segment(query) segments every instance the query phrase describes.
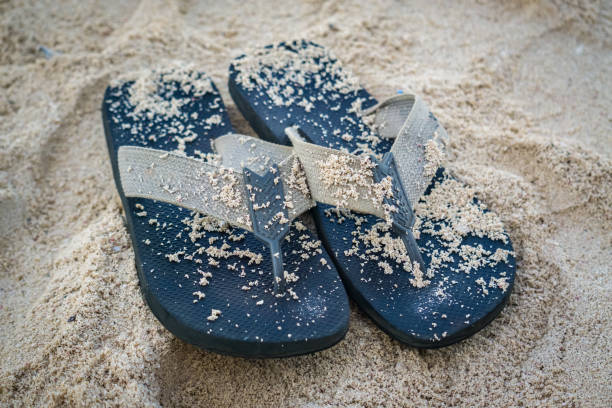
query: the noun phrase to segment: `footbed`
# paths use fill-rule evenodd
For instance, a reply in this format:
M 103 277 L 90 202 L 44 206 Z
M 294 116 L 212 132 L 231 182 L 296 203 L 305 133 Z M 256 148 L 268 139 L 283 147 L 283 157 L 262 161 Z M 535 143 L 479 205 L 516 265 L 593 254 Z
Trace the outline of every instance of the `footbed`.
M 292 241 L 284 241 L 282 246 L 286 272 L 294 273 L 300 278 L 289 286 L 299 300 L 287 294 L 280 298 L 274 296 L 269 249 L 252 234 L 240 229 L 230 229 L 226 231 L 206 231 L 193 242 L 189 235 L 193 230 L 189 225 L 194 215 L 188 210 L 172 205 L 145 199 L 125 197 L 121 189 L 117 165 L 117 149 L 124 145 L 142 146 L 164 150 L 175 150 L 178 146 L 176 135 L 183 136 L 185 132 L 172 133 L 176 129 L 190 129 L 197 137 L 193 141 L 185 143 L 184 154 L 201 156 L 212 152 L 210 140 L 233 131 L 220 95 L 214 85 L 202 96 L 193 89 L 184 89 L 177 81 L 166 81 L 156 92 L 165 100 L 182 100 L 179 114 L 169 117 L 156 113 L 148 116 L 146 111 L 136 114 L 128 92 L 134 81 L 107 88 L 102 106 L 103 119 L 114 176 L 122 200 L 135 254 L 136 265 L 143 295 L 157 318 L 176 336 L 188 342 L 212 351 L 248 357 L 282 357 L 316 351 L 330 346 L 342 339 L 348 328 L 348 300 L 340 279 L 325 250 L 304 251 L 304 241 L 315 244 L 318 240 L 310 231 L 296 229 L 301 225 L 294 222 L 288 235 Z M 218 266 L 209 265 L 210 255 L 196 253 L 210 247 L 221 248 L 225 242 L 229 247 L 226 251 L 247 250 L 261 255 L 261 263 L 249 262 L 249 258 L 232 255 L 226 259 L 211 257 Z M 229 239 L 230 233 L 236 236 L 245 235 L 238 243 Z M 221 311 L 216 320 L 209 320 L 213 309 Z M 208 285 L 202 286 L 199 281 L 209 273 Z M 196 76 L 205 80 L 205 74 L 201 73 Z
M 451 344 L 471 335 L 486 325 L 502 310 L 512 290 L 515 272 L 515 260 L 511 251 L 506 261 L 473 270 L 468 274 L 457 270 L 462 260 L 457 256 L 431 278 L 428 286 L 419 289 L 410 282 L 415 276 L 404 271 L 400 265 L 391 263 L 394 272 L 389 274 L 379 265 L 380 259 L 365 259 L 344 253 L 351 249 L 356 226 L 353 219 L 334 215 L 333 207 L 319 203 L 312 211 L 321 238 L 339 270 L 350 295 L 384 330 L 405 343 L 420 347 L 439 347 Z M 313 143 L 351 152 L 372 154 L 379 157 L 390 149 L 393 140 L 375 138 L 375 145 L 366 138 L 372 133 L 358 112 L 378 103 L 362 86 L 340 87 L 336 84 L 354 84 L 352 75 L 343 69 L 336 58 L 319 45 L 306 41 L 296 41 L 265 47 L 250 55 L 238 57 L 230 66 L 229 75 L 230 92 L 239 109 L 262 138 L 279 143 L 289 144 L 284 131 L 287 126 L 297 125 Z M 493 253 L 498 249 L 512 251 L 512 244 L 505 233 L 503 241 L 472 235 L 465 236 L 461 244 L 473 247 L 479 246 Z M 429 264 L 433 251 L 443 249 L 444 243 L 440 236 L 427 233 L 422 227 L 418 241 L 425 263 Z M 443 169 L 439 169 L 425 193 L 429 195 L 434 187 L 453 178 Z M 281 60 L 288 53 L 282 52 L 272 60 L 266 60 L 268 51 L 271 55 L 279 50 L 294 53 L 300 62 L 288 66 Z M 360 226 L 363 232 L 382 220 L 366 214 Z M 431 220 L 436 231 L 446 226 L 446 222 Z M 503 279 L 505 286 L 489 285 L 493 279 Z M 297 57 L 304 49 L 308 49 L 306 57 Z M 298 72 L 301 65 L 311 72 Z M 264 81 L 251 81 L 253 74 Z M 247 64 L 240 63 L 243 58 L 250 58 Z M 288 85 L 293 91 L 284 92 Z M 393 238 L 399 238 L 391 231 Z M 475 197 L 473 202 L 480 205 Z

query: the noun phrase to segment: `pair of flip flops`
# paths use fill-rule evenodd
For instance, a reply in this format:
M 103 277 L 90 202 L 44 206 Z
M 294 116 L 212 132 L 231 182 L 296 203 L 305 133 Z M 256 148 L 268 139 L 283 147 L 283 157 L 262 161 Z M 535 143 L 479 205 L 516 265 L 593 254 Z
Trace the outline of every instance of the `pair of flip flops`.
M 514 281 L 515 265 L 511 244 L 498 217 L 477 200 L 472 189 L 453 178 L 443 167 L 446 132 L 419 97 L 401 94 L 379 104 L 324 47 L 304 40 L 267 46 L 233 60 L 229 70 L 229 90 L 237 106 L 261 139 L 235 134 L 217 88 L 205 74 L 189 67 L 181 66 L 129 76 L 107 88 L 102 107 L 104 126 L 114 175 L 132 239 L 142 293 L 154 314 L 177 337 L 210 351 L 246 357 L 280 357 L 314 352 L 331 346 L 342 339 L 348 330 L 349 312 L 347 293 L 385 332 L 408 345 L 431 348 L 449 345 L 474 334 L 498 315 L 508 299 Z M 309 210 L 314 217 L 317 234 L 300 217 Z

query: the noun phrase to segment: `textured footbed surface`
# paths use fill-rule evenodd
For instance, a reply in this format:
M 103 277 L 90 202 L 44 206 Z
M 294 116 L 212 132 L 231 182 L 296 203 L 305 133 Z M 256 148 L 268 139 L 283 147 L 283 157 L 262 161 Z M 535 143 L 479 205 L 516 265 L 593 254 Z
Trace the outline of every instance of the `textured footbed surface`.
M 338 267 L 350 295 L 384 330 L 407 344 L 420 347 L 440 347 L 462 340 L 484 327 L 502 310 L 512 290 L 515 273 L 515 262 L 510 241 L 505 232 L 495 239 L 468 233 L 462 237 L 460 245 L 433 275 L 425 278 L 430 281 L 426 287 L 415 287 L 411 280 L 415 278 L 400 265 L 387 259 L 381 249 L 361 243 L 356 254 L 350 254 L 357 229 L 362 233 L 369 231 L 382 220 L 372 215 L 341 216 L 329 205 L 319 204 L 312 211 L 322 240 Z M 263 139 L 288 144 L 284 130 L 287 126 L 298 125 L 313 143 L 360 154 L 372 154 L 379 157 L 391 148 L 393 141 L 376 137 L 360 115 L 360 111 L 376 104 L 376 100 L 363 89 L 329 52 L 319 45 L 304 40 L 268 46 L 238 58 L 230 65 L 229 84 L 230 92 L 238 107 Z M 450 226 L 444 219 L 422 219 L 417 241 L 426 264 L 430 264 L 431 259 L 449 248 L 441 232 Z M 424 195 L 424 200 L 437 188 L 451 182 L 458 183 L 443 169 L 439 169 Z M 471 201 L 483 214 L 488 212 L 474 197 Z M 481 260 L 465 253 L 483 250 Z M 502 261 L 492 259 L 498 250 L 504 254 Z M 392 238 L 399 239 L 392 231 L 388 231 Z
M 204 74 L 189 74 L 192 80 L 208 81 L 204 92 L 196 86 L 186 87 L 177 70 L 160 81 L 144 81 L 150 105 L 130 99 L 130 90 L 135 81 L 127 81 L 107 89 L 102 106 L 104 124 L 115 180 L 122 199 L 136 257 L 136 264 L 143 294 L 155 315 L 176 336 L 190 343 L 216 352 L 249 357 L 282 357 L 316 351 L 330 346 L 341 340 L 347 331 L 349 307 L 345 290 L 332 262 L 318 239 L 298 222 L 294 222 L 282 247 L 286 272 L 295 274 L 299 279 L 287 285 L 289 291 L 281 297 L 274 296 L 270 254 L 266 246 L 251 233 L 219 224 L 177 206 L 145 199 L 125 197 L 121 191 L 117 166 L 117 149 L 124 144 L 166 150 L 182 149 L 187 155 L 203 157 L 211 151 L 211 139 L 232 131 L 228 116 L 218 91 Z M 216 225 L 208 231 L 202 229 Z

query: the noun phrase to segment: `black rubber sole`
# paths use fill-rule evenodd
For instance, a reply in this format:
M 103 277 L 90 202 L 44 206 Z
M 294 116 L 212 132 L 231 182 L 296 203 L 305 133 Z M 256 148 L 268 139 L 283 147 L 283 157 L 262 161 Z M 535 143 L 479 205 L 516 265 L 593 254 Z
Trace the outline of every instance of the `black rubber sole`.
M 365 313 L 386 333 L 391 337 L 411 347 L 430 349 L 442 348 L 459 342 L 470 337 L 481 330 L 499 315 L 508 302 L 514 286 L 514 278 L 511 282 L 499 304 L 487 314 L 478 320 L 460 331 L 434 342 L 430 340 L 422 340 L 397 329 L 378 313 L 354 286 L 335 256 L 331 256 L 333 261 L 342 279 L 348 294 Z M 281 140 L 255 112 L 234 80 L 232 75 L 229 76 L 228 85 L 231 97 L 241 113 L 256 132 L 263 139 L 274 143 L 289 144 L 286 138 Z M 329 254 L 335 254 L 334 246 L 327 238 L 326 234 L 318 233 L 320 238 Z M 319 231 L 324 231 L 320 214 L 316 211 L 311 211 L 316 226 Z
M 144 263 L 140 253 L 137 249 L 137 240 L 144 237 L 137 237 L 133 214 L 129 211 L 124 210 L 131 206 L 122 190 L 120 180 L 116 154 L 110 154 L 111 163 L 114 181 L 123 205 L 127 226 L 135 253 L 135 263 L 141 292 L 146 303 L 162 325 L 178 338 L 186 342 L 208 351 L 237 357 L 262 359 L 263 358 L 284 358 L 317 352 L 333 346 L 344 338 L 348 330 L 348 303 L 344 294 L 346 305 L 346 316 L 334 323 L 338 330 L 327 336 L 317 337 L 300 341 L 270 342 L 243 341 L 217 337 L 206 334 L 193 328 L 181 321 L 180 317 L 169 312 L 159 301 L 149 286 L 143 267 Z M 110 126 L 110 119 L 104 101 L 102 107 L 102 116 L 105 132 L 105 137 L 109 153 L 114 152 L 116 148 Z
M 513 288 L 508 288 L 507 295 L 501 303 L 491 312 L 486 317 L 464 330 L 435 343 L 428 341 L 419 341 L 413 337 L 407 335 L 403 332 L 396 329 L 392 326 L 374 309 L 369 304 L 354 287 L 341 271 L 341 269 L 337 266 L 339 270 L 347 291 L 352 300 L 356 302 L 361 309 L 375 322 L 378 327 L 391 337 L 409 346 L 424 349 L 436 349 L 446 347 L 460 342 L 472 336 L 484 328 L 498 316 L 507 304 Z M 327 240 L 321 239 L 329 252 Z

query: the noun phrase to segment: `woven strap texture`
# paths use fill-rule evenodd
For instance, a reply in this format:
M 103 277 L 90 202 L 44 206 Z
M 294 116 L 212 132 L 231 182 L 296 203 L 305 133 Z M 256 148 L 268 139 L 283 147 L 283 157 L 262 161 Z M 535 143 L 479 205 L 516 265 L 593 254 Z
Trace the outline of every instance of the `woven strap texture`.
M 243 168 L 260 175 L 273 171 L 279 171 L 274 183 L 282 182 L 284 190 L 283 208 L 287 210 L 288 219 L 292 220 L 315 205 L 315 201 L 385 218 L 379 184 L 374 179 L 372 170 L 377 164 L 372 158 L 359 156 L 306 142 L 298 129 L 292 127 L 285 130 L 294 147 L 279 145 L 244 135 L 230 134 L 221 137 L 212 142 L 221 160 L 220 166 L 171 152 L 125 145 L 119 149 L 118 160 L 122 187 L 126 196 L 148 198 L 173 204 L 206 214 L 253 232 L 253 227 L 247 200 L 252 198 L 243 176 Z M 425 171 L 427 163 L 426 146 L 431 140 L 443 151 L 448 135 L 419 97 L 412 95 L 399 95 L 386 100 L 364 112 L 365 116 L 373 113 L 375 126 L 381 137 L 396 138 L 391 150 L 405 194 L 412 206 L 417 202 L 431 180 L 432 174 Z
M 122 188 L 126 196 L 146 198 L 169 203 L 212 216 L 249 231 L 253 231 L 252 221 L 249 214 L 250 186 L 246 185 L 241 169 L 207 163 L 201 160 L 171 152 L 133 146 L 122 146 L 118 153 L 118 163 Z M 274 183 L 282 183 L 284 190 L 284 196 L 274 197 L 275 200 L 283 200 L 283 206 L 286 210 L 288 219 L 292 220 L 315 205 L 307 190 L 291 187 L 296 184 L 295 180 L 300 178 L 300 167 L 298 159 L 293 155 L 289 155 L 279 162 L 271 161 L 265 170 L 270 171 L 274 165 L 279 177 L 274 179 Z M 252 163 L 249 168 L 254 167 L 251 171 L 262 174 L 261 168 Z M 250 157 L 244 156 L 243 161 L 248 161 Z M 239 160 L 237 156 L 232 160 Z

